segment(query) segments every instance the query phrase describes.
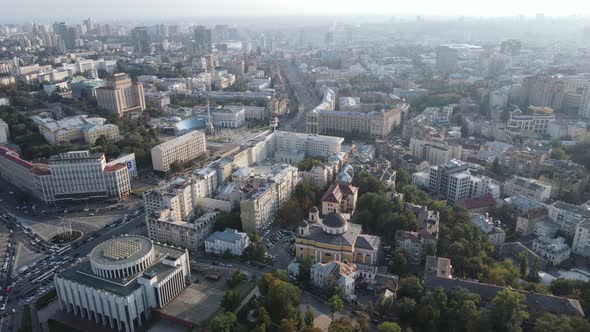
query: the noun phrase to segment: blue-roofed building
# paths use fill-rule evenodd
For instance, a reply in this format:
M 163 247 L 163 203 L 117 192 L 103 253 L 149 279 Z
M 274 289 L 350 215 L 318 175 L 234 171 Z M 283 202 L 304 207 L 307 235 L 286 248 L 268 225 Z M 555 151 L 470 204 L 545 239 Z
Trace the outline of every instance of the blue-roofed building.
M 174 126 L 176 135 L 182 135 L 194 130 L 198 129 L 207 128 L 207 119 L 200 117 L 191 117 L 174 123 Z
M 242 256 L 245 250 L 250 243 L 249 239 L 247 234 L 227 227 L 224 231 L 217 231 L 210 235 L 205 241 L 205 252 L 213 254 L 223 254 L 227 252 L 235 256 Z

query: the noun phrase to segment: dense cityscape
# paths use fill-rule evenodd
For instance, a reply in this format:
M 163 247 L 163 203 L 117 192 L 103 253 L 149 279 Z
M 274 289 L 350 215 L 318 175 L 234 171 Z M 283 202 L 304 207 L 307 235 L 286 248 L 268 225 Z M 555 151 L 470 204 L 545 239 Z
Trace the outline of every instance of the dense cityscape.
M 512 16 L 460 16 L 406 15 L 361 15 L 246 18 L 110 18 L 58 18 L 36 12 L 37 19 L 0 19 L 0 296 L 0 331 L 95 331 L 330 332 L 473 331 L 590 332 L 590 184 L 590 18 L 581 6 L 579 15 L 561 16 L 539 10 Z

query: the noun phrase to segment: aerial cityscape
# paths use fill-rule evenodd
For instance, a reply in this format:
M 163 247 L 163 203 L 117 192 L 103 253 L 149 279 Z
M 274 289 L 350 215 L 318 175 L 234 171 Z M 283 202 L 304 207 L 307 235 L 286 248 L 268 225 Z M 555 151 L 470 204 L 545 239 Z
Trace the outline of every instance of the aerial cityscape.
M 410 3 L 378 1 L 296 1 L 234 0 L 104 1 L 93 3 L 30 0 L 3 4 L 0 23 L 0 332 L 183 332 L 324 332 L 447 332 L 590 332 L 590 1 L 515 1 L 420 0 Z

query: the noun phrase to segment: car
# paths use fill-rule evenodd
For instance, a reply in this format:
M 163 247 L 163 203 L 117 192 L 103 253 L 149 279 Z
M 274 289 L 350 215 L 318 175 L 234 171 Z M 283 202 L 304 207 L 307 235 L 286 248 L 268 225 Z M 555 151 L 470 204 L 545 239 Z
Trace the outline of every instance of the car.
M 88 216 L 95 216 L 95 214 L 93 213 L 88 213 Z

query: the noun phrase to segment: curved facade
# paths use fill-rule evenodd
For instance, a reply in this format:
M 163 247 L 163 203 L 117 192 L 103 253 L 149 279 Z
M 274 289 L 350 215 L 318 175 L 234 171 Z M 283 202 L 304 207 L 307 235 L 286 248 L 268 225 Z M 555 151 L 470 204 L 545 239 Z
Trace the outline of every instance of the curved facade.
M 91 251 L 89 257 L 92 270 L 96 275 L 105 278 L 124 278 L 138 273 L 148 268 L 153 262 L 155 258 L 154 246 L 150 240 L 144 237 L 136 236 L 129 236 L 127 237 L 114 239 L 105 241 Z
M 143 236 L 123 236 L 105 241 L 92 250 L 87 261 L 83 261 L 56 275 L 54 281 L 61 309 L 85 319 L 92 320 L 100 325 L 120 331 L 132 332 L 141 327 L 143 323 L 150 318 L 151 310 L 164 307 L 183 291 L 190 279 L 190 268 L 188 251 L 155 243 Z

